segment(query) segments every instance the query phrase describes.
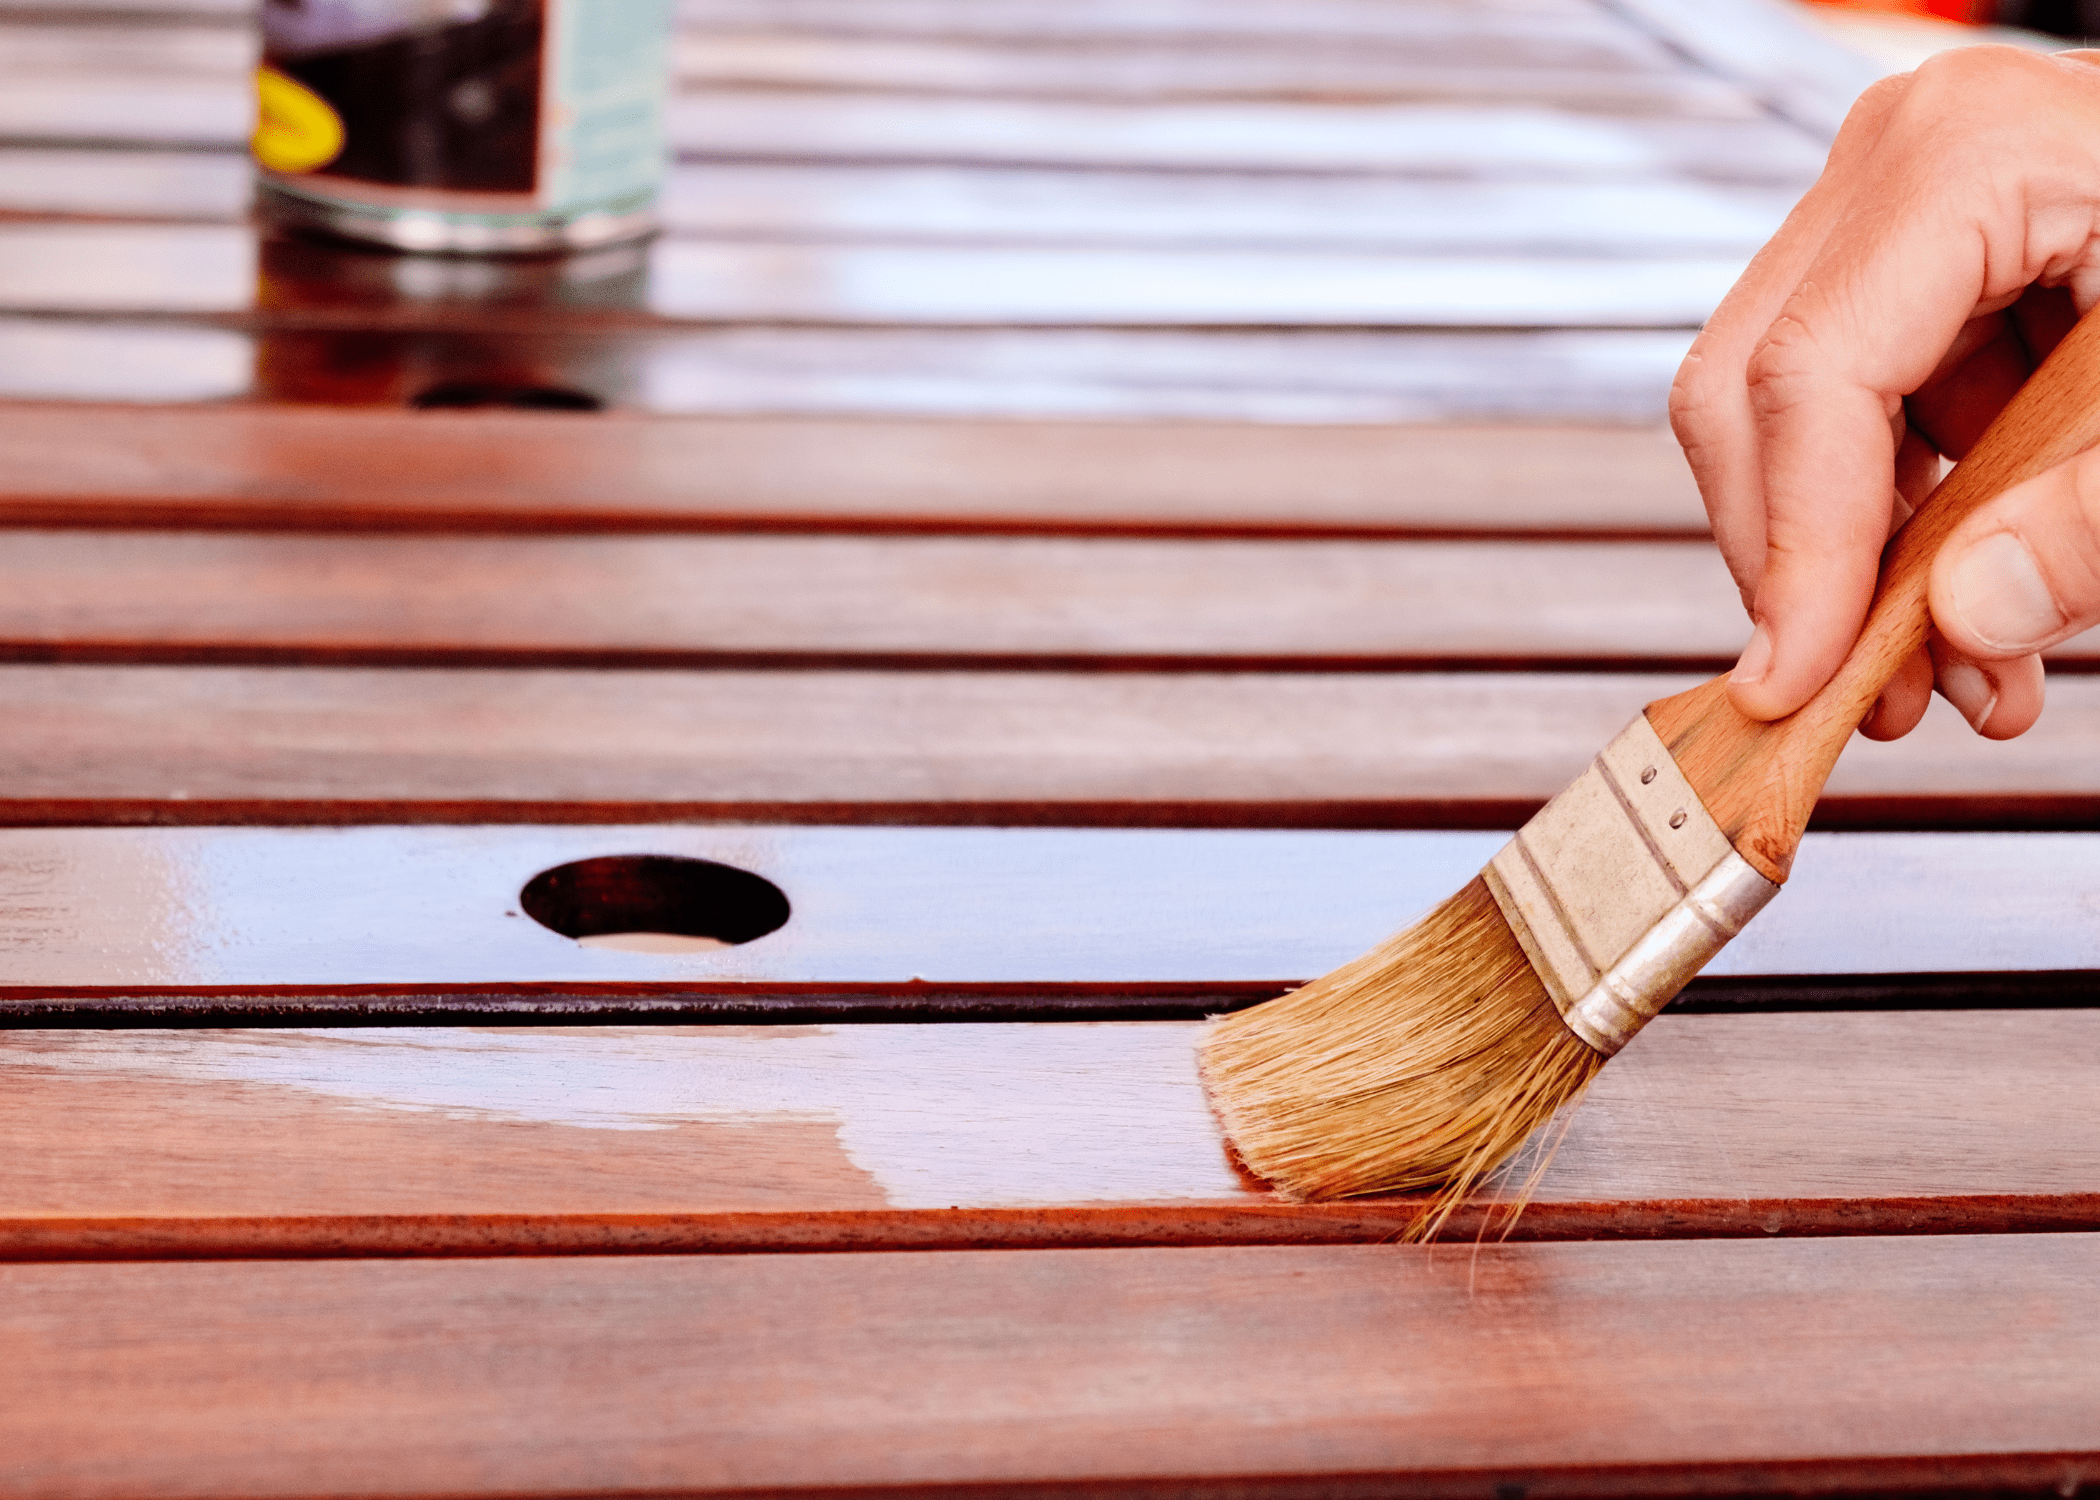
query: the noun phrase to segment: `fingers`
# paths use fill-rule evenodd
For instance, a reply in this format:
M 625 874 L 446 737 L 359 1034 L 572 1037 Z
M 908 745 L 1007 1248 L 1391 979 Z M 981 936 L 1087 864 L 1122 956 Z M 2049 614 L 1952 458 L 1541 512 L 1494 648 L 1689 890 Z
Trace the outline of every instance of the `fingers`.
M 1979 735 L 1992 739 L 2010 739 L 2023 733 L 2037 721 L 2044 703 L 2044 672 L 2040 656 L 2030 655 L 1997 662 L 1978 662 L 1960 654 L 1942 639 L 1935 639 L 1929 647 L 1939 690 Z
M 1757 627 L 1730 684 L 1736 706 L 1759 719 L 1792 713 L 1826 681 L 1858 633 L 1888 527 L 1928 486 L 1935 464 L 1907 434 L 1913 429 L 1942 453 L 1964 453 L 2069 320 L 2063 294 L 2033 290 L 2038 280 L 2073 290 L 2082 302 L 2100 294 L 2100 151 L 2100 68 L 1980 47 L 1948 55 L 1871 93 L 1848 124 L 1823 178 L 1723 305 L 1681 371 L 1672 409 L 1732 572 L 1750 600 Z M 2032 668 L 1984 669 L 1983 659 L 1958 649 L 1939 665 L 1968 701 L 1972 719 L 1995 734 L 2025 716 L 2040 699 Z M 1920 660 L 1876 712 L 1874 729 L 1892 732 L 1921 711 L 1928 663 Z M 2028 652 L 2004 651 L 1989 660 L 2002 664 Z
M 2036 653 L 2100 622 L 2100 450 L 2093 449 L 2009 490 L 1974 513 L 1950 536 L 1933 563 L 1929 596 L 1936 624 L 1953 650 L 1979 663 L 2002 662 Z
M 1920 650 L 1909 658 L 1890 681 L 1860 727 L 1860 732 L 1869 739 L 1893 740 L 1909 733 L 1922 718 L 1927 708 L 1934 683 L 1934 662 L 1925 650 Z
M 1671 424 L 1698 482 L 1716 539 L 1748 606 L 1763 569 L 1765 545 L 1763 479 L 1745 369 L 1753 351 L 1848 207 L 1851 181 L 1873 151 L 1889 113 L 1910 80 L 1891 77 L 1870 88 L 1850 111 L 1822 176 L 1797 205 L 1770 242 L 1759 251 L 1694 342 L 1674 381 L 1670 399 Z

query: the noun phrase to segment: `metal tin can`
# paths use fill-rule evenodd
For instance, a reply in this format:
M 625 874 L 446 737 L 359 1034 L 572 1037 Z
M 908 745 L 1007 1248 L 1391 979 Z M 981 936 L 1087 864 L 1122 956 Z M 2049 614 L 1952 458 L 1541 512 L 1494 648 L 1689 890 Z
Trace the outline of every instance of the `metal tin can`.
M 263 0 L 257 125 L 252 144 L 261 210 L 274 221 L 410 250 L 468 253 L 534 252 L 603 244 L 650 232 L 663 165 L 671 0 Z

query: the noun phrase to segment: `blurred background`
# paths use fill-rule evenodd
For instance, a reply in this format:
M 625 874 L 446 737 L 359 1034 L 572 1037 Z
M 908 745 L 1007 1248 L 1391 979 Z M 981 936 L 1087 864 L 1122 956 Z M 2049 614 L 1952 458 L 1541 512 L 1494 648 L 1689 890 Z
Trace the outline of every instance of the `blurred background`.
M 475 260 L 409 256 L 262 234 L 247 226 L 255 23 L 245 0 L 3 0 L 0 40 L 0 394 L 34 399 L 951 415 L 1185 417 L 1292 422 L 1523 420 L 1653 423 L 1690 332 L 1814 174 L 1845 101 L 1876 74 L 1977 39 L 2057 47 L 2087 23 L 2081 0 L 1798 6 L 1779 0 L 1674 5 L 1631 0 L 684 0 L 678 8 L 663 236 L 566 258 Z

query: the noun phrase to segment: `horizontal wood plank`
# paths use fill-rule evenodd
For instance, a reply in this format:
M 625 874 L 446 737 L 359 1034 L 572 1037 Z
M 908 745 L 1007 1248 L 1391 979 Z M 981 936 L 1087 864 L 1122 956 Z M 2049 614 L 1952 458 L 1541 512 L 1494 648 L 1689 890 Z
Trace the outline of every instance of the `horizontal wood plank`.
M 1825 145 L 1806 131 L 1763 117 L 1611 115 L 1517 103 L 1116 102 L 706 87 L 673 94 L 665 115 L 672 149 L 686 157 L 1055 165 L 1188 170 L 1483 174 L 1519 178 L 1566 174 L 1618 179 L 1679 175 L 1695 179 L 1806 186 L 1819 169 Z M 0 134 L 18 141 L 238 147 L 250 129 L 252 108 L 239 73 L 130 76 L 115 70 L 35 75 L 0 96 Z
M 1748 1243 L 1486 1246 L 1476 1254 L 1385 1246 L 291 1265 L 2 1267 L 0 1401 L 10 1432 L 10 1484 L 22 1496 L 296 1495 L 770 1491 L 1085 1484 L 1106 1495 L 1186 1493 L 1192 1481 L 1233 1482 L 1238 1493 L 1478 1495 L 1500 1485 L 1567 1494 L 1968 1486 L 2075 1487 L 2100 1458 L 2100 1240 L 2088 1235 Z
M 703 671 L 36 666 L 0 666 L 0 820 L 15 822 L 573 819 L 692 816 L 829 821 L 1197 822 L 1503 826 L 1558 790 L 1646 702 L 1693 685 L 1680 675 Z M 2100 680 L 2061 678 L 2041 727 L 2013 743 L 1982 742 L 1942 704 L 1903 742 L 1854 744 L 1830 781 L 1829 803 L 1867 802 L 1893 825 L 2087 826 L 2100 781 L 2089 750 L 2100 710 Z
M 1706 542 L 1272 542 L 1001 538 L 283 536 L 211 532 L 15 530 L 0 561 L 0 651 L 17 659 L 714 665 L 1030 665 L 1454 668 L 1725 669 L 1748 630 L 1720 557 Z M 2089 633 L 2051 650 L 2052 664 L 2082 668 L 2100 658 L 2100 639 Z
M 1031 39 L 1024 47 L 996 38 L 826 32 L 757 27 L 684 28 L 674 42 L 674 76 L 685 89 L 764 88 L 979 95 L 1015 98 L 1172 101 L 1286 99 L 1344 102 L 1514 102 L 1618 115 L 1648 114 L 1743 118 L 1758 107 L 1745 90 L 1719 77 L 1673 68 L 1646 48 L 1599 47 L 1595 34 L 1578 39 L 1527 34 L 1419 36 L 1381 46 L 1359 38 L 1307 39 L 1287 33 L 1263 38 L 1122 38 L 1109 47 L 1092 38 Z
M 276 536 L 234 533 L 13 530 L 0 553 L 0 653 L 17 659 L 730 664 L 1014 664 L 1404 666 L 1573 662 L 1691 666 L 1731 662 L 1748 629 L 1719 555 L 1708 543 L 1233 541 L 1005 538 Z
M 1195 1077 L 1193 1023 L 882 1026 L 0 1032 L 0 1138 L 15 1165 L 0 1181 L 0 1259 L 607 1253 L 1140 1244 L 1379 1242 L 1405 1227 L 1421 1205 L 1404 1197 L 1310 1206 L 1282 1202 L 1234 1167 Z M 2100 1010 L 1663 1017 L 1605 1072 L 1579 1109 L 1510 1233 L 1525 1239 L 1956 1233 L 2100 1227 L 2100 1198 L 2088 1167 L 2100 1138 L 2083 1096 L 2100 1054 Z M 1502 1216 L 1532 1157 L 1463 1215 L 1454 1238 Z
M 1222 422 L 835 420 L 786 416 L 692 419 L 531 414 L 13 404 L 0 409 L 0 523 L 463 529 L 876 529 L 1352 536 L 1493 533 L 1703 536 L 1706 522 L 1687 468 L 1665 431 L 1629 428 L 1333 426 L 1265 428 Z
M 965 247 L 732 243 L 668 239 L 654 243 L 634 316 L 673 322 L 968 325 L 1470 327 L 1692 327 L 1701 323 L 1742 269 L 1740 255 L 1663 257 L 1399 256 L 1322 251 L 985 246 Z M 236 315 L 257 304 L 258 260 L 252 231 L 231 225 L 0 223 L 0 309 L 14 313 Z M 359 306 L 366 319 L 390 303 L 466 312 L 489 291 L 474 271 L 409 259 L 374 263 L 400 285 L 342 286 L 330 301 L 331 323 Z M 279 309 L 265 284 L 262 309 Z
M 1407 253 L 1729 254 L 1746 257 L 1775 230 L 1797 195 L 1790 189 L 1688 182 L 1525 182 L 992 168 L 710 162 L 673 164 L 658 209 L 673 232 L 708 238 L 958 243 L 1170 244 L 1191 247 L 1354 249 Z M 0 213 L 232 221 L 244 215 L 250 195 L 250 165 L 234 152 L 0 148 Z
M 17 660 L 713 666 L 1099 666 L 1115 668 L 1453 668 L 1726 669 L 1748 631 L 1720 555 L 1706 542 L 1076 540 L 1035 537 L 331 536 L 199 532 L 14 530 L 0 554 L 0 654 Z M 2100 638 L 2078 637 L 2050 653 L 2061 667 L 2100 661 Z
M 738 826 L 620 826 L 58 829 L 0 830 L 0 868 L 12 917 L 2 997 L 17 1021 L 61 1020 L 83 1006 L 145 1017 L 189 1011 L 393 1015 L 445 1011 L 450 996 L 470 1010 L 556 1016 L 587 1002 L 589 1011 L 720 1018 L 835 1014 L 968 1015 L 977 999 L 1014 1013 L 1075 1014 L 1074 997 L 1108 998 L 1097 1010 L 1189 1015 L 1204 1003 L 1264 998 L 1358 956 L 1465 884 L 1507 840 L 1507 832 Z M 1921 988 L 1892 976 L 1971 975 L 1975 1003 L 2018 993 L 1987 976 L 2030 975 L 2029 993 L 2091 999 L 2076 981 L 2038 982 L 2100 968 L 2100 937 L 2088 915 L 2100 898 L 2098 835 L 1939 833 L 1814 833 L 1787 892 L 1708 969 L 1744 999 L 1813 978 L 1884 1004 Z M 708 860 L 770 880 L 788 904 L 785 924 L 739 943 L 583 942 L 542 925 L 520 894 L 542 872 L 584 860 L 639 855 Z M 631 872 L 664 899 L 638 908 L 601 895 L 599 935 L 633 924 L 644 932 L 752 936 L 716 925 L 739 909 L 733 898 L 655 886 L 658 874 Z M 1952 980 L 1929 992 L 1952 1004 L 1964 991 Z
M 1232 421 L 1304 424 L 1474 421 L 1660 424 L 1671 380 L 1691 337 L 1685 330 L 1514 330 L 1463 333 L 1294 330 L 1258 331 L 749 327 L 656 329 L 538 326 L 527 314 L 480 327 L 245 329 L 154 320 L 0 318 L 0 393 L 15 398 L 153 402 L 252 401 L 397 408 L 449 387 L 493 387 L 492 405 L 550 387 L 610 405 L 658 413 L 750 416 L 789 413 L 926 417 Z

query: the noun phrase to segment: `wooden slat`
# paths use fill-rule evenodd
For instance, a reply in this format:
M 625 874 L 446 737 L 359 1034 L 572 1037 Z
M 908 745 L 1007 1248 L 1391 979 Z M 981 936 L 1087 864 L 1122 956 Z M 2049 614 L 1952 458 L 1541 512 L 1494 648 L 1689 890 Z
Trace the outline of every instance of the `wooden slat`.
M 6 666 L 0 672 L 0 821 L 563 819 L 700 815 L 800 821 L 1281 822 L 1334 826 L 1504 826 L 1562 787 L 1644 702 L 1693 685 L 1677 675 L 596 671 Z M 2042 727 L 2007 745 L 1980 741 L 1943 705 L 1907 740 L 1854 746 L 1830 782 L 1831 814 L 1899 826 L 2086 826 L 2100 790 L 2090 748 L 2100 710 L 2100 681 L 2070 676 L 2056 683 Z
M 709 527 L 1274 535 L 1541 534 L 1703 536 L 1705 522 L 1691 478 L 1667 432 L 1628 428 L 1335 426 L 1266 429 L 1231 423 L 831 420 L 783 416 L 683 419 L 486 412 L 397 413 L 316 409 L 175 409 L 16 404 L 0 407 L 0 522 L 23 523 L 455 528 L 497 530 Z
M 660 211 L 674 231 L 707 237 L 905 242 L 1118 244 L 1375 250 L 1406 253 L 1729 254 L 1747 256 L 1775 230 L 1796 197 L 1792 190 L 1672 181 L 1637 183 L 1524 183 L 1303 176 L 800 164 L 686 163 L 668 173 Z M 233 152 L 0 148 L 0 212 L 235 221 L 248 205 L 250 168 Z
M 1805 132 L 1768 120 L 1620 117 L 1489 106 L 1159 104 L 1145 106 L 840 94 L 827 99 L 783 93 L 707 90 L 674 96 L 666 119 L 679 152 L 752 157 L 1064 164 L 1216 170 L 1471 172 L 1494 176 L 1594 175 L 1605 179 L 1679 174 L 1697 179 L 1806 185 L 1820 168 L 1825 145 Z
M 691 327 L 656 333 L 599 326 L 245 331 L 167 322 L 0 318 L 0 395 L 36 399 L 169 402 L 242 399 L 397 408 L 442 385 L 470 382 L 566 388 L 614 405 L 667 414 L 783 414 L 1334 423 L 1482 421 L 1657 424 L 1690 335 L 1682 330 L 1515 330 L 1496 333 L 875 328 Z
M 235 1014 L 299 997 L 373 1003 L 378 1012 L 443 1010 L 445 997 L 528 1013 L 594 997 L 597 1014 L 630 1000 L 659 1015 L 820 1014 L 842 995 L 894 1015 L 999 994 L 1019 1014 L 1030 996 L 1120 995 L 1139 1011 L 1150 1001 L 1263 998 L 1354 958 L 1464 884 L 1508 838 L 1506 832 L 815 828 L 657 825 L 615 826 L 0 830 L 0 859 L 13 917 L 3 991 L 16 1018 L 61 1017 L 74 999 L 145 1015 L 190 995 Z M 1845 977 L 2100 971 L 2100 937 L 2087 916 L 2100 894 L 2094 834 L 1815 834 L 1787 891 L 1708 971 L 1744 1000 L 1756 978 Z M 633 853 L 705 859 L 753 872 L 778 886 L 792 913 L 780 929 L 730 949 L 628 951 L 566 939 L 521 913 L 519 892 L 542 871 L 579 860 Z M 1886 999 L 1904 987 L 1879 982 L 1857 991 Z
M 1401 38 L 1182 35 L 1169 38 L 1036 38 L 879 35 L 733 26 L 682 28 L 674 40 L 674 79 L 687 89 L 749 86 L 990 94 L 1013 98 L 1382 100 L 1499 98 L 1621 113 L 1679 113 L 1744 118 L 1756 109 L 1747 94 L 1722 79 L 1677 68 L 1639 35 L 1609 25 L 1551 26 L 1543 33 L 1460 24 Z M 173 18 L 118 26 L 78 21 L 0 21 L 0 68 L 22 77 L 73 74 L 91 86 L 122 76 L 148 82 L 190 75 L 227 80 L 253 64 L 256 49 L 253 27 Z
M 1019 98 L 1168 101 L 1278 98 L 1340 102 L 1515 102 L 1617 115 L 1650 114 L 1744 118 L 1758 106 L 1742 89 L 1719 78 L 1659 66 L 1652 57 L 1635 60 L 1595 45 L 1554 46 L 1553 40 L 1525 35 L 1490 39 L 1474 36 L 1418 38 L 1385 48 L 1354 39 L 1307 43 L 1296 38 L 1123 40 L 1108 48 L 1093 40 L 1034 40 L 1024 47 L 986 38 L 840 34 L 813 35 L 789 29 L 687 29 L 674 39 L 674 76 L 685 89 L 758 87 L 977 95 Z
M 0 1135 L 15 1166 L 0 1183 L 0 1259 L 533 1253 L 1380 1241 L 1420 1211 L 1407 1197 L 1308 1207 L 1279 1200 L 1233 1166 L 1193 1072 L 1194 1023 L 1005 1025 L 0 1032 Z M 1601 1076 L 1511 1232 L 1524 1239 L 1990 1232 L 2100 1226 L 2087 1081 L 2100 1061 L 2100 1011 L 1664 1017 Z M 1452 1235 L 1475 1231 L 1509 1186 L 1470 1208 Z
M 1710 543 L 1237 541 L 987 538 L 672 536 L 498 538 L 16 530 L 0 553 L 0 656 L 18 660 L 713 666 L 1029 666 L 1467 669 L 1486 667 L 1725 671 L 1748 630 L 1734 587 Z M 2100 659 L 2099 636 L 2074 638 L 2050 654 L 2060 666 Z
M 746 244 L 667 239 L 653 245 L 640 312 L 669 321 L 1004 325 L 1530 327 L 1576 326 L 1679 327 L 1701 323 L 1742 268 L 1738 256 L 1623 258 L 1395 256 L 1307 251 Z M 256 301 L 258 268 L 253 232 L 230 225 L 0 223 L 0 306 L 15 313 L 242 313 Z M 426 315 L 445 305 L 460 309 L 486 287 L 468 271 L 408 261 L 376 267 L 395 274 L 380 298 L 347 286 L 337 304 L 421 302 Z
M 1122 45 L 1151 39 L 1193 41 L 1229 37 L 1288 45 L 1325 42 L 1432 44 L 1463 38 L 1481 50 L 1534 48 L 1543 57 L 1591 49 L 1585 61 L 1656 65 L 1670 61 L 1649 36 L 1584 0 L 1525 0 L 1486 7 L 1437 1 L 1394 5 L 1376 0 L 1229 0 L 1215 5 L 1182 0 L 1084 0 L 1068 5 L 1032 0 L 979 4 L 917 0 L 790 0 L 777 6 L 758 0 L 689 0 L 677 11 L 681 27 L 779 28 L 819 37 L 862 35 L 990 38 L 1026 47 L 1056 40 L 1085 40 Z
M 10 531 L 0 552 L 0 656 L 83 660 L 480 661 L 719 665 L 966 665 L 987 663 L 1141 665 L 1435 666 L 1569 662 L 1725 667 L 1748 632 L 1732 583 L 1710 543 L 1265 542 L 1016 538 L 283 536 L 176 532 Z
M 670 141 L 680 155 L 837 160 L 1082 165 L 1216 171 L 1470 172 L 1521 177 L 1575 173 L 1608 179 L 1659 175 L 1805 186 L 1819 167 L 1823 146 L 1807 133 L 1761 117 L 1609 115 L 1508 104 L 1143 103 L 710 88 L 675 94 L 666 111 Z M 234 147 L 246 139 L 252 110 L 238 72 L 129 77 L 116 71 L 39 76 L 0 95 L 0 135 L 20 140 Z
M 1233 1480 L 1238 1494 L 1483 1495 L 1498 1486 L 1561 1494 L 1909 1489 L 1941 1484 L 2074 1489 L 2100 1459 L 2100 1240 L 2087 1235 L 1756 1243 L 1488 1246 L 1476 1254 L 1386 1246 L 312 1265 L 20 1266 L 0 1268 L 11 1487 L 23 1496 L 610 1493 L 1078 1485 L 1102 1495 L 1187 1494 L 1193 1482 Z

